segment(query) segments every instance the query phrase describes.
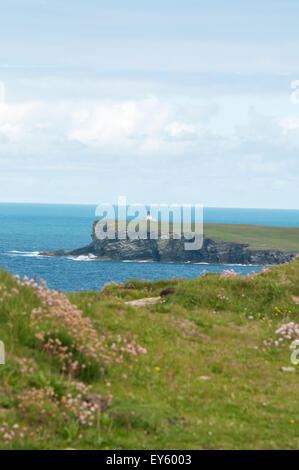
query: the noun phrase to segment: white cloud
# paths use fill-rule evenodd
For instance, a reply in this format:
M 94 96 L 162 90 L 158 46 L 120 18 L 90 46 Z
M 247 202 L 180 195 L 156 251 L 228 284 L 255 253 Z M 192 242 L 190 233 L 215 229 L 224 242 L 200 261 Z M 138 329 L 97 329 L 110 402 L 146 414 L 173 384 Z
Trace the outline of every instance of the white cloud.
M 13 154 L 22 153 L 39 154 L 48 148 L 48 158 L 51 158 L 51 150 L 56 147 L 55 153 L 62 151 L 70 145 L 80 145 L 91 151 L 101 151 L 107 154 L 117 154 L 121 156 L 163 153 L 178 153 L 192 145 L 190 138 L 199 138 L 199 134 L 196 130 L 196 126 L 190 122 L 183 122 L 178 119 L 182 109 L 154 97 L 150 97 L 141 100 L 113 101 L 61 101 L 57 102 L 43 101 L 16 103 L 0 103 L 0 154 Z
M 5 87 L 4 82 L 0 81 L 0 104 L 4 102 L 5 100 Z
M 177 138 L 189 138 L 194 136 L 197 134 L 195 126 L 193 125 L 182 122 L 175 121 L 166 126 L 166 130 L 168 133 L 170 137 Z
M 23 140 L 26 136 L 30 129 L 29 121 L 31 115 L 36 114 L 31 103 L 30 105 L 27 104 L 12 104 L 0 103 L 0 136 L 5 137 L 11 141 L 19 141 Z
M 281 122 L 281 127 L 286 131 L 290 131 L 295 130 L 299 128 L 299 118 L 297 117 L 292 116 L 285 119 Z
M 292 201 L 291 193 L 297 191 L 298 158 L 299 140 L 296 132 L 286 134 L 285 128 L 299 128 L 298 118 L 292 118 L 283 126 L 281 117 L 267 117 L 261 112 L 250 112 L 247 120 L 240 121 L 239 108 L 221 103 L 221 114 L 216 107 L 211 116 L 200 103 L 193 100 L 169 100 L 149 97 L 141 99 L 88 100 L 82 101 L 43 100 L 11 103 L 7 101 L 0 103 L 0 200 L 54 200 L 78 202 L 100 200 L 100 191 L 113 197 L 111 186 L 135 199 L 136 188 L 151 200 L 153 192 L 160 199 L 165 196 L 165 186 L 169 197 L 177 197 L 188 202 L 185 198 L 210 204 L 234 205 L 234 201 L 243 199 L 244 206 L 277 205 L 279 189 L 284 184 L 285 197 Z M 229 132 L 225 129 L 226 119 L 231 121 Z M 244 188 L 248 188 L 247 196 L 241 197 Z M 183 183 L 178 185 L 177 178 L 178 172 Z M 218 194 L 227 190 L 225 197 Z M 65 195 L 65 187 L 70 194 Z
M 73 113 L 72 118 L 71 127 L 68 133 L 68 138 L 89 146 L 104 147 L 110 146 L 115 150 L 118 145 L 120 150 L 125 148 L 135 150 L 146 148 L 149 141 L 162 139 L 162 130 L 172 117 L 173 111 L 169 104 L 163 103 L 156 98 L 148 98 L 148 99 L 137 101 L 128 101 L 113 103 L 102 102 L 85 104 L 81 106 Z

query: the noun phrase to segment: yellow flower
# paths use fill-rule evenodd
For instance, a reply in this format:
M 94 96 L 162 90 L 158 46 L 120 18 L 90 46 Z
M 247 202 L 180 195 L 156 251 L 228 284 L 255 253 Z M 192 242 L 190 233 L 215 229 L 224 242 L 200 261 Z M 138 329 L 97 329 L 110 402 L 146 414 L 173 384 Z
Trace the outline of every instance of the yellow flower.
M 290 421 L 291 424 L 294 424 L 295 422 L 294 418 L 293 420 L 292 418 Z
M 156 371 L 160 371 L 160 367 L 156 366 L 155 369 Z

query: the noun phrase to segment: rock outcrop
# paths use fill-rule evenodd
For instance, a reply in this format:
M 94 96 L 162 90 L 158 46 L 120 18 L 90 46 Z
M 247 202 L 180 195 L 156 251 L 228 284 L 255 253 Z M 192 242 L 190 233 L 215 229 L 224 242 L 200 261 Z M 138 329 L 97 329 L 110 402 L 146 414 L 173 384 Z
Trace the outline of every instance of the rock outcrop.
M 134 260 L 139 261 L 144 260 L 166 262 L 182 262 L 220 264 L 269 265 L 276 264 L 280 264 L 291 261 L 297 255 L 294 253 L 290 253 L 274 250 L 251 250 L 247 244 L 217 241 L 204 237 L 203 242 L 203 247 L 199 250 L 184 250 L 184 244 L 190 240 L 183 239 L 149 239 L 140 240 L 118 239 L 98 239 L 95 234 L 95 223 L 93 224 L 92 243 L 84 247 L 70 251 L 60 250 L 40 253 L 41 255 L 52 256 L 71 256 L 92 255 L 99 259 L 122 260 Z

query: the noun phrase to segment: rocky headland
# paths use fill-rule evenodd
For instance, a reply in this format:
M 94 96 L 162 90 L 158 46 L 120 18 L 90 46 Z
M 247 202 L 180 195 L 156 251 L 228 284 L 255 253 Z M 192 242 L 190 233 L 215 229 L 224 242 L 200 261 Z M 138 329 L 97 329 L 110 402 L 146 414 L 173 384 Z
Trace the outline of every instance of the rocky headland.
M 149 239 L 151 238 L 134 240 L 127 239 L 97 239 L 95 227 L 97 222 L 93 223 L 92 242 L 88 245 L 71 251 L 63 250 L 50 251 L 40 253 L 41 255 L 50 256 L 80 256 L 85 255 L 100 259 L 141 261 L 172 262 L 182 262 L 220 264 L 268 265 L 280 264 L 291 261 L 297 254 L 276 250 L 254 250 L 250 248 L 249 244 L 217 241 L 210 238 L 204 237 L 202 248 L 198 250 L 185 250 L 185 242 L 191 241 L 183 237 L 180 239 L 173 239 L 170 235 L 170 239 Z

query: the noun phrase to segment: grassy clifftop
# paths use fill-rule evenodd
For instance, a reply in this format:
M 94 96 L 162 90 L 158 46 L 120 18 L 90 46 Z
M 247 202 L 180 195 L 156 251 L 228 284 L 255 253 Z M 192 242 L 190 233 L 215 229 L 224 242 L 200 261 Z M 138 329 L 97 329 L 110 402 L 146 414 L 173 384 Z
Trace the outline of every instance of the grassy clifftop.
M 101 449 L 192 449 L 299 448 L 298 366 L 291 366 L 289 345 L 299 335 L 299 259 L 291 263 L 273 268 L 259 275 L 239 279 L 232 272 L 222 276 L 211 274 L 199 279 L 151 282 L 133 281 L 120 285 L 110 284 L 100 293 L 92 292 L 64 295 L 27 280 L 21 282 L 0 270 L 0 338 L 6 345 L 6 365 L 0 365 L 0 447 L 22 449 L 74 448 Z M 126 303 L 137 299 L 157 297 L 167 287 L 174 288 L 172 293 L 141 307 Z M 284 323 L 289 326 L 276 333 Z
M 256 225 L 228 224 L 220 224 L 206 223 L 204 226 L 204 233 L 206 236 L 215 240 L 239 243 L 245 243 L 249 245 L 251 249 L 262 250 L 269 250 L 267 249 L 299 253 L 299 228 L 280 227 L 276 227 Z
M 203 227 L 203 232 L 206 237 L 218 241 L 223 241 L 227 242 L 248 244 L 250 249 L 255 250 L 277 250 L 289 252 L 299 253 L 299 228 L 295 227 L 278 227 L 258 225 L 240 224 L 205 223 L 202 225 L 198 226 L 198 230 Z M 159 230 L 169 231 L 169 226 L 163 223 L 159 225 L 155 221 L 150 223 Z M 176 223 L 170 225 L 170 231 L 174 230 L 179 233 L 181 230 L 181 225 Z M 139 230 L 147 230 L 149 227 L 145 221 L 139 223 Z M 114 221 L 109 220 L 113 227 Z M 194 230 L 194 224 L 191 229 Z

